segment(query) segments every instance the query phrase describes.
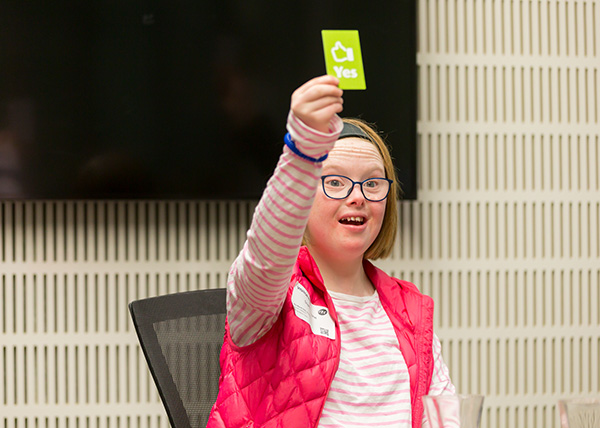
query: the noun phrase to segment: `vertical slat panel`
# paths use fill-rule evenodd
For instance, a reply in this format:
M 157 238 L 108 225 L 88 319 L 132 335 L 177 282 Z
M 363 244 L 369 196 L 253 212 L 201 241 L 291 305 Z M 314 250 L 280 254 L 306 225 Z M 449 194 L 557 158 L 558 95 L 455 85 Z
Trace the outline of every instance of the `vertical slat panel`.
M 172 228 L 170 206 L 172 205 L 162 201 L 157 204 L 157 210 L 154 227 L 156 228 L 156 233 L 157 239 L 155 244 L 157 257 L 156 260 L 162 260 L 169 261 L 173 253 L 174 253 L 172 243 Z
M 23 220 L 24 216 L 24 208 L 22 202 L 15 202 L 13 206 L 13 222 L 15 234 L 14 233 L 13 254 L 14 260 L 20 262 L 24 261 L 25 257 L 25 250 L 27 230 L 25 229 Z
M 177 230 L 178 229 L 177 216 L 178 202 L 171 203 L 165 202 L 164 205 L 166 218 L 165 221 L 160 222 L 161 227 L 165 228 L 165 242 L 162 246 L 167 249 L 167 252 L 165 260 L 178 260 L 179 256 L 178 254 L 177 237 L 178 237 Z
M 144 256 L 146 261 L 156 261 L 158 257 L 156 244 L 158 240 L 156 226 L 156 214 L 159 206 L 145 201 L 141 207 L 140 214 L 143 219 L 141 226 L 141 231 L 144 236 Z
M 72 208 L 74 212 L 71 227 L 73 230 L 73 243 L 74 247 L 73 254 L 73 262 L 81 262 L 85 260 L 87 255 L 86 248 L 85 211 L 86 202 L 82 201 L 74 201 L 72 204 Z
M 3 203 L 3 214 L 4 216 L 3 229 L 5 237 L 3 240 L 3 249 L 4 255 L 3 260 L 7 262 L 13 262 L 16 260 L 15 247 L 18 241 L 17 234 L 18 236 L 18 229 L 15 222 L 14 215 L 14 203 L 10 202 Z
M 97 238 L 96 229 L 95 204 L 93 201 L 89 201 L 84 205 L 83 220 L 82 228 L 85 238 L 84 261 L 97 261 Z

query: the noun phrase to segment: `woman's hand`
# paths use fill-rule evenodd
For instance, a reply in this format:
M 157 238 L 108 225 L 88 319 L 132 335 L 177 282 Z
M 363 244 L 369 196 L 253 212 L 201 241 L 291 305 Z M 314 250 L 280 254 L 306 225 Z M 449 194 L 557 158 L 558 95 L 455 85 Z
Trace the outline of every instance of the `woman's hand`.
M 329 124 L 334 115 L 343 110 L 343 91 L 338 87 L 339 81 L 335 76 L 325 75 L 310 80 L 294 91 L 291 98 L 291 110 L 295 116 L 308 126 L 318 131 L 325 133 L 329 132 Z

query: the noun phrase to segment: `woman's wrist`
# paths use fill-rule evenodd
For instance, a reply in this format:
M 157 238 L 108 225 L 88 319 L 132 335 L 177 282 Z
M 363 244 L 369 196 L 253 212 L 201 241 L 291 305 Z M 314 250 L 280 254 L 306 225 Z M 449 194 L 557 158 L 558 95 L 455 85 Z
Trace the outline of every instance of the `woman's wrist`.
M 319 163 L 324 161 L 328 156 L 328 152 L 317 158 L 309 156 L 305 154 L 299 149 L 297 147 L 295 143 L 292 139 L 289 132 L 285 134 L 284 141 L 286 145 L 294 154 L 303 159 L 315 163 Z
M 331 132 L 325 133 L 312 129 L 304 123 L 290 111 L 287 122 L 287 129 L 289 133 L 291 142 L 293 142 L 295 149 L 290 146 L 286 140 L 286 143 L 291 151 L 298 155 L 298 152 L 307 157 L 314 159 L 318 159 L 326 155 L 333 146 L 339 135 L 343 127 L 343 122 L 336 114 L 332 119 L 330 127 Z

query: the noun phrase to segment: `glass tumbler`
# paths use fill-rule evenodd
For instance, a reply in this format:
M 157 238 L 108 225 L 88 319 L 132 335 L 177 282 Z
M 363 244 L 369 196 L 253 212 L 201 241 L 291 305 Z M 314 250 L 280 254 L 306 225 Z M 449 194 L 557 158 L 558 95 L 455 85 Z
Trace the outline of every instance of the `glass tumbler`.
M 428 395 L 423 397 L 425 413 L 431 428 L 479 428 L 480 426 L 484 396 L 480 395 Z
M 600 397 L 583 397 L 581 398 L 563 399 L 559 401 L 559 410 L 561 425 L 562 428 L 596 428 L 600 427 Z

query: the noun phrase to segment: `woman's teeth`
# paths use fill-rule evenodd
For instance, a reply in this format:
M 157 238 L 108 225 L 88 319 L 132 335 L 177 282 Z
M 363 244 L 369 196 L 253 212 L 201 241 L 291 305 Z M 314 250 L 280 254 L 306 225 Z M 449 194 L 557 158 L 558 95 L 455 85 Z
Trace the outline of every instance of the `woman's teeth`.
M 348 217 L 342 219 L 341 222 L 347 224 L 361 224 L 364 222 L 364 218 L 360 217 Z

